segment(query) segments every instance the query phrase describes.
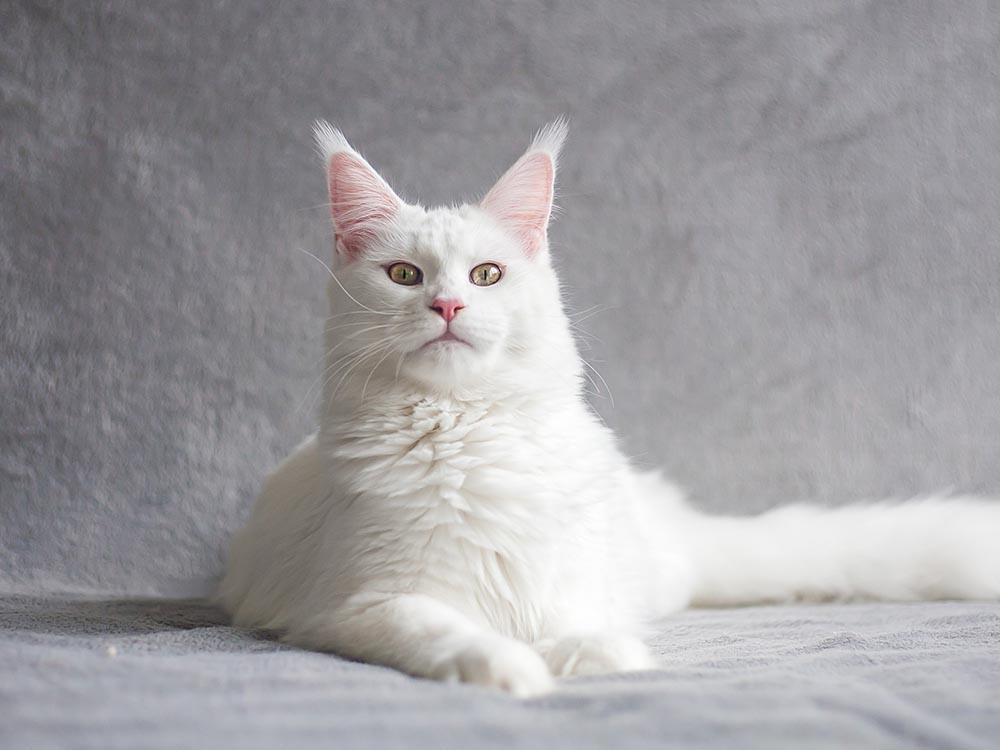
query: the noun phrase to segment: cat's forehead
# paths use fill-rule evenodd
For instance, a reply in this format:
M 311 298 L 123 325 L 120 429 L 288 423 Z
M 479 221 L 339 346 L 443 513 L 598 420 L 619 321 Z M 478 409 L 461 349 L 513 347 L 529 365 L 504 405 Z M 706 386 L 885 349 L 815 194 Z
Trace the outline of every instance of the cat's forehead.
M 445 207 L 425 209 L 410 223 L 410 235 L 413 249 L 417 254 L 448 258 L 475 253 L 478 246 L 496 237 L 497 233 L 483 218 L 481 212 L 471 206 L 465 205 L 458 207 Z
M 468 231 L 467 223 L 459 217 L 454 209 L 442 208 L 432 208 L 424 211 L 418 222 L 413 226 L 412 237 L 416 251 L 423 252 L 447 251 L 460 243 Z

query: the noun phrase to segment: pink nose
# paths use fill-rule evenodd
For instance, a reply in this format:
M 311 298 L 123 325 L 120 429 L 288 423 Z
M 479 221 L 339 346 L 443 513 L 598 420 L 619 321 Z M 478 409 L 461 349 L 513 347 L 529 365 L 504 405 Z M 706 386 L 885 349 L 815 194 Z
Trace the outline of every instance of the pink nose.
M 431 304 L 430 308 L 439 314 L 447 322 L 453 320 L 459 311 L 465 307 L 461 300 L 455 299 L 436 298 Z

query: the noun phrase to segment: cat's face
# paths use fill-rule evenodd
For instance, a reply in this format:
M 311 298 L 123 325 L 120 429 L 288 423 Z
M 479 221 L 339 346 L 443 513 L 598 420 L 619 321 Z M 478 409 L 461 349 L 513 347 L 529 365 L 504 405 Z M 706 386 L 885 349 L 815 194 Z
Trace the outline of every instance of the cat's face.
M 549 261 L 546 233 L 551 207 L 556 154 L 564 129 L 560 124 L 544 132 L 478 205 L 429 209 L 404 203 L 337 131 L 320 126 L 316 134 L 326 160 L 336 244 L 329 343 L 333 377 L 354 382 L 363 374 L 366 388 L 373 378 L 408 377 L 432 386 L 461 387 L 498 377 L 519 380 L 556 344 L 552 339 L 553 328 L 562 331 L 557 283 Z

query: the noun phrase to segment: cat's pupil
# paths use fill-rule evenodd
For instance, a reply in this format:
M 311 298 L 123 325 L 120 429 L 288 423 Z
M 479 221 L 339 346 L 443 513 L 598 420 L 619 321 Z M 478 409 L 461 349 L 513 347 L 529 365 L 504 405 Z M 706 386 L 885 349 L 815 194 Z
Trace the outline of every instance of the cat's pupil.
M 480 286 L 489 286 L 498 282 L 502 276 L 502 272 L 499 266 L 494 263 L 484 263 L 473 268 L 470 274 L 470 278 L 473 283 Z
M 422 277 L 421 270 L 412 264 L 400 262 L 392 265 L 387 269 L 390 279 L 397 284 L 406 285 L 414 285 L 419 283 Z

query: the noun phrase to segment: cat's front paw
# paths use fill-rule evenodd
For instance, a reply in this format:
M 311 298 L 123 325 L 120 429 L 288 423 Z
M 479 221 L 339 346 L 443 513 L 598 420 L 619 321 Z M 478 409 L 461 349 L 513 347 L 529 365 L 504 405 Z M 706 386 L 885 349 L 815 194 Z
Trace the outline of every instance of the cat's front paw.
M 655 668 L 655 662 L 645 644 L 639 639 L 632 636 L 607 634 L 607 635 L 573 636 L 562 638 L 544 650 L 545 658 L 549 668 L 553 674 L 559 677 L 645 670 Z
M 546 693 L 553 689 L 554 681 L 544 660 L 530 647 L 518 641 L 504 638 L 485 638 L 475 640 L 439 661 L 431 675 L 434 679 L 471 683 L 498 688 L 519 697 L 529 697 Z

